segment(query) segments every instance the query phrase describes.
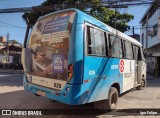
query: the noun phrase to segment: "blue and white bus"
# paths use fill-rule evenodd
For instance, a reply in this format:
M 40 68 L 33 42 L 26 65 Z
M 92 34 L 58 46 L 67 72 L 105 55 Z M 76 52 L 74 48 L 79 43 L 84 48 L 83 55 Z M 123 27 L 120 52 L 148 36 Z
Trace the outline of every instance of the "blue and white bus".
M 27 43 L 27 47 L 23 48 L 22 55 L 22 61 L 25 72 L 23 84 L 24 85 L 24 89 L 29 91 L 36 95 L 44 96 L 52 100 L 53 100 L 72 105 L 78 105 L 93 102 L 95 102 L 95 106 L 98 106 L 102 103 L 101 109 L 107 109 L 111 110 L 116 108 L 117 103 L 119 95 L 133 88 L 142 89 L 146 86 L 146 65 L 145 60 L 142 49 L 142 45 L 136 40 L 107 25 L 87 14 L 79 10 L 75 9 L 66 9 L 49 14 L 42 17 L 38 19 L 32 31 L 31 35 Z

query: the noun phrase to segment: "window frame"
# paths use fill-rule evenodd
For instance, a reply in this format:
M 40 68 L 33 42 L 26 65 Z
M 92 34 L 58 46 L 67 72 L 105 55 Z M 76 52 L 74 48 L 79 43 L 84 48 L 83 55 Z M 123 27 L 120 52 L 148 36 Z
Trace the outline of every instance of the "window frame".
M 87 56 L 102 57 L 116 58 L 120 59 L 135 60 L 134 58 L 133 45 L 134 45 L 140 48 L 140 51 L 142 46 L 135 43 L 123 37 L 116 35 L 115 34 L 100 28 L 100 27 L 97 26 L 87 22 L 85 22 L 84 25 L 84 49 L 85 47 L 84 51 L 84 55 Z M 95 29 L 103 32 L 104 33 L 104 37 L 106 46 L 105 45 L 106 51 L 106 52 L 105 56 L 101 56 L 97 55 L 88 54 L 88 43 L 89 45 L 87 35 L 88 28 L 86 27 L 91 27 Z M 122 50 L 122 58 L 118 57 L 112 57 L 110 52 L 111 50 L 111 41 L 109 37 L 109 35 L 114 36 L 112 37 L 117 37 L 119 38 Z M 130 43 L 131 43 L 133 59 L 126 58 L 126 54 L 124 53 L 126 53 L 125 49 L 126 51 L 125 46 L 125 41 L 129 42 Z M 140 61 L 139 59 L 138 61 Z M 143 62 L 143 59 L 142 60 Z
M 124 59 L 133 60 L 134 60 L 134 55 L 133 48 L 133 43 L 129 41 L 125 40 L 123 40 L 124 46 L 124 52 L 125 54 Z M 126 51 L 125 42 L 127 42 L 131 44 L 132 56 L 133 58 L 131 59 L 126 57 Z
M 109 57 L 108 54 L 108 50 L 109 52 L 108 47 L 108 36 L 105 36 L 109 33 L 108 32 L 102 29 L 87 22 L 85 22 L 85 43 L 84 41 L 85 45 L 85 55 L 88 56 L 103 57 Z M 89 41 L 88 40 L 90 37 L 90 40 L 91 42 L 91 38 L 90 36 L 89 38 L 87 37 L 88 33 L 90 35 L 90 33 L 87 32 L 89 32 L 88 28 L 89 29 L 88 27 L 90 27 L 102 32 L 103 34 L 104 32 L 104 36 L 105 48 L 106 52 L 105 55 L 100 55 L 90 54 L 88 53 L 89 49 L 88 50 L 89 45 Z

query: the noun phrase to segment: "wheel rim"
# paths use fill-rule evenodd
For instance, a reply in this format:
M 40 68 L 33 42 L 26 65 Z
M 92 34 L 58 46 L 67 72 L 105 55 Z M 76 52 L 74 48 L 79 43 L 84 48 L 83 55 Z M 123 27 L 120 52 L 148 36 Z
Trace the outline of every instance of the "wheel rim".
M 114 93 L 111 98 L 111 106 L 113 109 L 116 105 L 117 101 L 117 95 L 118 94 Z
M 146 86 L 145 85 L 144 79 L 143 81 L 142 79 L 141 86 L 142 87 Z

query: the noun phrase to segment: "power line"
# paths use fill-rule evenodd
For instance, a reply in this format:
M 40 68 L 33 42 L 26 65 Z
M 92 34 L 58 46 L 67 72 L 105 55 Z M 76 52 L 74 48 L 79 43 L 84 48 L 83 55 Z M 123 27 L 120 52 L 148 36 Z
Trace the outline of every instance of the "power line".
M 4 7 L 13 7 L 21 5 L 31 4 L 32 3 L 36 1 L 29 2 L 27 1 L 28 2 L 23 2 L 19 4 L 14 4 L 7 6 Z
M 55 10 L 61 8 L 76 7 L 91 7 L 95 5 L 100 4 L 107 8 L 128 8 L 128 6 L 146 5 L 154 3 L 153 1 L 149 1 L 145 2 L 141 2 L 133 3 L 135 2 L 130 3 L 132 2 L 128 3 L 124 2 L 124 3 L 116 5 L 112 4 L 111 4 L 108 2 L 90 2 L 75 4 L 57 4 L 50 6 L 43 6 L 31 7 L 15 8 L 4 9 L 0 9 L 0 13 L 9 13 L 24 12 L 29 12 L 33 11 L 38 12 L 42 12 L 46 10 L 46 11 L 51 10 Z
M 10 26 L 1 26 L 0 24 L 0 28 L 18 28 L 23 30 L 24 28 L 25 30 L 25 27 L 23 28 Z
M 6 23 L 2 21 L 0 21 L 0 23 L 5 24 L 9 26 L 21 28 L 25 28 L 27 27 L 23 27 L 10 24 Z
M 144 28 L 140 27 L 142 28 L 133 28 L 136 29 L 147 29 L 145 28 L 153 29 L 153 27 L 142 27 Z M 159 25 L 158 27 L 160 27 Z M 132 30 L 131 28 L 130 30 Z
M 108 2 L 90 2 L 86 3 L 74 4 L 65 4 L 66 7 L 81 6 L 93 5 L 97 5 L 97 3 L 99 3 L 105 6 L 105 7 L 112 8 L 127 8 L 129 6 L 135 5 L 150 4 L 154 2 L 150 0 L 144 2 L 144 0 L 120 0 L 122 1 L 121 4 L 116 5 L 112 4 L 111 4 Z M 32 7 L 16 8 L 4 9 L 0 9 L 0 13 L 8 13 L 23 12 L 34 11 L 38 12 L 42 12 L 44 10 L 52 10 L 59 6 L 65 6 L 63 5 L 64 4 L 60 5 L 56 4 L 58 5 L 48 6 L 44 6 Z M 27 27 L 23 27 L 10 24 L 6 23 L 7 22 L 0 21 L 0 23 L 2 23 L 6 25 L 11 26 L 10 28 L 13 28 L 11 27 L 16 28 L 14 27 L 19 28 L 25 28 Z M 136 3 L 131 3 L 131 1 L 134 2 L 138 2 Z M 3 27 L 8 27 L 6 26 L 0 26 Z M 142 29 L 140 28 L 134 28 L 137 29 Z M 129 2 L 129 4 L 128 4 L 125 2 Z
M 10 36 L 13 36 L 24 37 L 23 35 L 14 35 L 10 34 Z M 6 34 L 0 34 L 0 36 L 5 36 L 6 38 Z
M 21 8 L 12 8 L 4 9 L 0 9 L 0 13 L 11 13 L 24 12 L 31 12 L 32 11 L 32 7 L 25 7 Z

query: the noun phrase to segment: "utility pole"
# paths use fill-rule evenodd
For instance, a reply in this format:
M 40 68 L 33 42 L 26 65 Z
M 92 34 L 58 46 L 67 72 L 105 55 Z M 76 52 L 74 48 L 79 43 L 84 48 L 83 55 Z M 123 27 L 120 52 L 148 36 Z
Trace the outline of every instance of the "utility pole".
M 9 56 L 9 33 L 7 33 L 7 52 Z
M 117 30 L 117 8 L 115 8 L 115 21 L 114 19 L 115 26 L 115 30 L 116 28 Z M 118 31 L 116 30 L 116 38 L 118 34 Z M 115 3 L 117 6 L 117 1 Z
M 117 27 L 117 8 L 115 8 L 115 22 L 114 20 L 115 24 L 115 30 Z M 117 6 L 117 1 L 116 4 Z
M 29 33 L 30 27 L 29 20 L 26 18 L 27 29 L 26 30 L 24 42 L 24 48 L 26 48 L 26 45 Z
M 9 34 L 8 32 L 6 37 L 7 41 L 5 46 L 7 46 L 7 50 L 8 51 L 4 52 L 3 57 L 3 69 L 6 69 L 6 65 L 9 61 Z
M 135 38 L 135 30 L 133 25 L 133 38 Z
M 7 53 L 6 58 L 7 56 L 6 62 L 9 64 L 9 39 L 10 35 L 11 34 L 7 33 Z M 10 66 L 11 65 L 9 65 L 9 66 Z

